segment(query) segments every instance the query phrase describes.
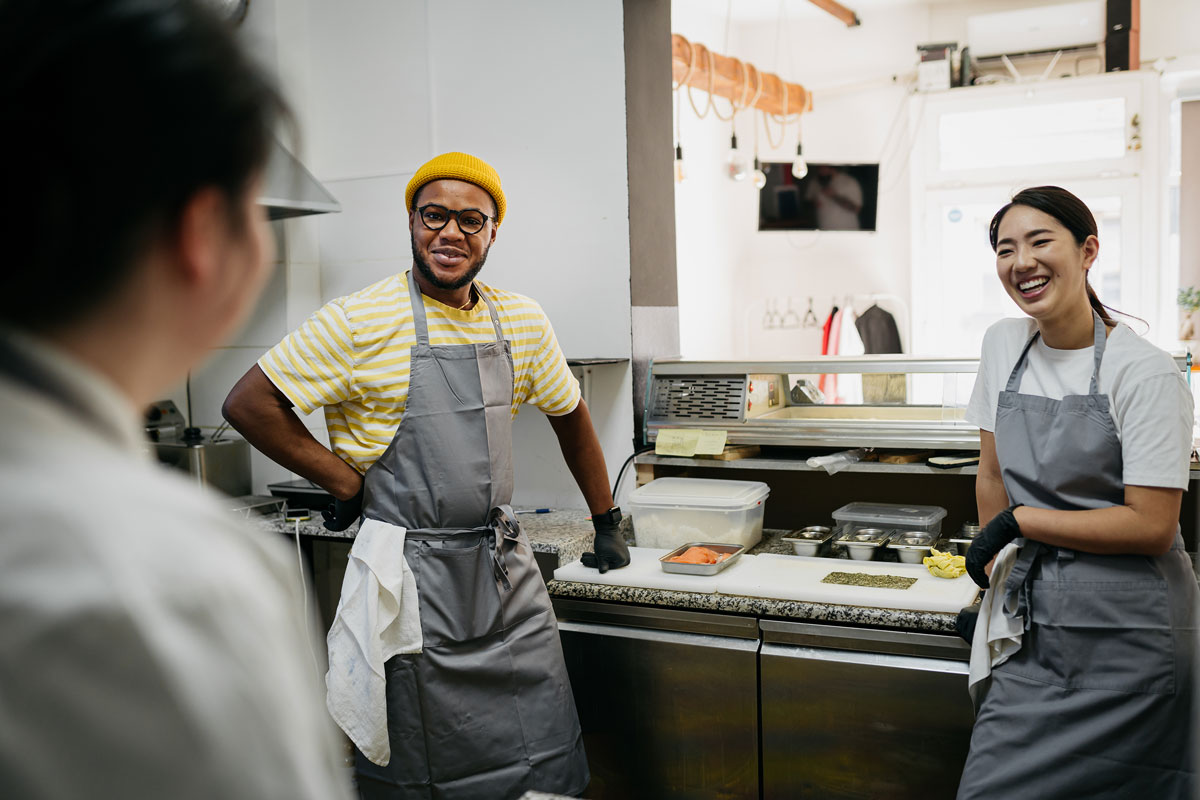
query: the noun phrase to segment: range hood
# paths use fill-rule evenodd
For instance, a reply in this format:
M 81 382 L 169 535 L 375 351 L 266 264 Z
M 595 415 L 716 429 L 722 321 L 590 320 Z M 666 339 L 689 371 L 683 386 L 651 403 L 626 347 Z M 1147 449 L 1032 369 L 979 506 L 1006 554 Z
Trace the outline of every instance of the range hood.
M 313 176 L 277 139 L 273 139 L 264 180 L 263 192 L 259 199 L 259 204 L 269 208 L 269 219 L 274 220 L 320 213 L 339 212 L 342 208 L 336 200 Z

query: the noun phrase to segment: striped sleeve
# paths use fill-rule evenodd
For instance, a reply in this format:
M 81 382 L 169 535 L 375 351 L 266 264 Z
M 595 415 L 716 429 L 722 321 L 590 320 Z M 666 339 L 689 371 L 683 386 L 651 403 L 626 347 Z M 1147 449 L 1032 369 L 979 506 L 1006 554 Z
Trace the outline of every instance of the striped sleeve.
M 351 386 L 354 370 L 355 350 L 353 334 L 345 310 L 338 301 L 333 301 L 320 309 L 296 330 L 288 335 L 258 361 L 259 366 L 280 391 L 288 398 L 301 413 L 306 414 L 318 408 L 347 400 L 351 395 Z
M 541 330 L 536 351 L 532 355 L 529 394 L 524 400 L 551 416 L 562 416 L 575 410 L 581 397 L 579 383 L 571 371 L 561 350 L 551 324 L 541 307 L 535 305 Z

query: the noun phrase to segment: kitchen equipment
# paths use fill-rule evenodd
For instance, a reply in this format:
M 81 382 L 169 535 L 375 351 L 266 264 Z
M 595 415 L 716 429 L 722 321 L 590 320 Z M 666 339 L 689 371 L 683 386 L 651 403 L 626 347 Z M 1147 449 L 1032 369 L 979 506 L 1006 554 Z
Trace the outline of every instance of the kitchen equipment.
M 765 500 L 770 492 L 767 484 L 761 482 L 669 477 L 657 479 L 633 491 L 628 504 L 638 546 L 673 549 L 688 542 L 702 541 L 742 545 L 748 549 L 761 540 Z
M 231 499 L 230 509 L 242 515 L 248 517 L 252 515 L 267 516 L 278 514 L 286 509 L 286 502 L 280 498 L 254 495 L 246 495 Z
M 841 507 L 833 512 L 832 516 L 840 525 L 849 528 L 883 528 L 929 532 L 936 536 L 940 533 L 941 521 L 946 515 L 946 509 L 936 506 L 891 504 L 887 503 L 854 502 Z
M 693 542 L 681 546 L 659 558 L 662 571 L 688 575 L 700 575 L 707 576 L 717 574 L 733 564 L 745 551 L 744 546 L 702 542 Z M 709 564 L 701 564 L 683 563 L 671 560 L 683 554 L 692 547 L 700 547 L 708 549 L 720 555 L 728 555 L 725 560 Z
M 936 544 L 938 535 L 927 531 L 912 531 L 896 530 L 886 543 L 887 547 L 896 551 L 901 562 L 909 563 L 921 563 L 924 558 L 930 554 L 930 548 Z
M 834 542 L 846 548 L 851 559 L 860 560 L 870 560 L 874 558 L 877 550 L 891 537 L 892 531 L 879 528 L 861 528 L 843 527 Z
M 822 545 L 834 535 L 833 529 L 826 526 L 809 526 L 793 532 L 781 539 L 791 544 L 796 555 L 809 556 L 816 556 Z
M 267 488 L 271 495 L 286 500 L 289 509 L 300 509 L 323 510 L 328 508 L 334 501 L 333 496 L 310 480 L 302 478 L 268 484 Z
M 243 439 L 214 439 L 203 435 L 199 428 L 187 426 L 183 416 L 171 400 L 161 400 L 149 405 L 144 414 L 144 429 L 159 461 L 170 465 L 192 476 L 199 485 L 212 487 L 234 498 L 251 494 L 251 467 L 249 444 Z
M 966 554 L 974 540 L 981 533 L 981 526 L 974 522 L 968 522 L 963 524 L 961 530 L 954 536 L 949 537 L 947 541 L 955 545 L 958 555 L 966 555 Z

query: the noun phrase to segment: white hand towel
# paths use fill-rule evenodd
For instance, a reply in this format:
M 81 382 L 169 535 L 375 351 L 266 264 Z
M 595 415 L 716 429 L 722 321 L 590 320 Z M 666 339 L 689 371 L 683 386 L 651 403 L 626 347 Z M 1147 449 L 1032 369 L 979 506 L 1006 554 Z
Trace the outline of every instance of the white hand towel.
M 985 591 L 980 607 L 978 621 L 973 637 L 969 665 L 968 688 L 973 700 L 978 704 L 980 700 L 977 696 L 981 688 L 980 683 L 990 676 L 992 668 L 1001 664 L 1020 649 L 1024 625 L 1023 618 L 1016 616 L 1016 608 L 1007 608 L 1004 599 L 1004 586 L 1020 551 L 1016 543 L 1009 543 L 997 554 L 989 580 L 990 588 Z
M 385 767 L 391 759 L 387 729 L 384 663 L 394 655 L 421 652 L 422 638 L 416 585 L 413 574 L 404 558 L 405 528 L 374 520 L 363 521 L 351 550 L 335 617 L 327 637 L 329 668 L 326 678 L 328 709 L 335 721 L 371 762 Z

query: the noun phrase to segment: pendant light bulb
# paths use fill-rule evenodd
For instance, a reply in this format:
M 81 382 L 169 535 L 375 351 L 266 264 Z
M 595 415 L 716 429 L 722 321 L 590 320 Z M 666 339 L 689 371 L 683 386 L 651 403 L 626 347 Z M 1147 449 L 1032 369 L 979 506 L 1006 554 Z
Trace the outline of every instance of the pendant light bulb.
M 747 175 L 746 163 L 737 146 L 736 132 L 731 137 L 731 145 L 727 161 L 729 178 L 735 181 L 742 181 L 746 179 Z
M 762 189 L 766 183 L 766 176 L 764 171 L 762 170 L 760 162 L 756 155 L 753 164 L 753 170 L 751 174 L 752 182 L 756 189 Z
M 802 179 L 808 174 L 808 165 L 802 153 L 802 145 L 798 142 L 796 156 L 792 164 L 792 174 L 797 180 Z
M 683 159 L 682 148 L 678 143 L 675 148 L 674 170 L 675 182 L 680 185 L 687 180 L 687 175 Z

